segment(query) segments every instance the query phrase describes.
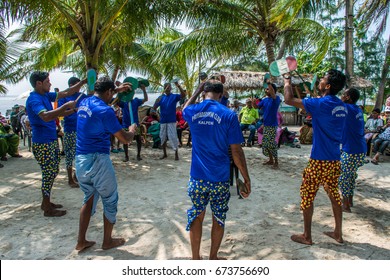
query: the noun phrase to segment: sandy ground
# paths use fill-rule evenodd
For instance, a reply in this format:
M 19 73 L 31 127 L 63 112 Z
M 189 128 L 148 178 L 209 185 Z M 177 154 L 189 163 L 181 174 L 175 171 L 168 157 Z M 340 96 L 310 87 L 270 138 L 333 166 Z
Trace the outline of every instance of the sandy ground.
M 83 197 L 82 190 L 68 187 L 64 159 L 61 162 L 61 170 L 52 192 L 52 201 L 62 203 L 68 212 L 66 216 L 58 218 L 45 218 L 41 210 L 40 169 L 33 156 L 21 143 L 22 159 L 10 158 L 0 170 L 1 177 L 0 188 L 0 255 L 3 260 L 88 260 L 93 259 L 136 260 L 185 260 L 190 258 L 189 234 L 186 230 L 186 210 L 191 206 L 186 190 L 191 158 L 191 148 L 179 148 L 180 161 L 174 161 L 173 151 L 168 149 L 168 159 L 158 160 L 163 151 L 149 147 L 142 150 L 143 161 L 136 162 L 134 145 L 130 147 L 130 162 L 123 163 L 124 153 L 111 155 L 115 166 L 120 196 L 117 223 L 114 228 L 114 235 L 123 237 L 127 240 L 124 246 L 106 251 L 100 249 L 103 235 L 102 206 L 100 201 L 96 215 L 92 217 L 88 233 L 88 239 L 97 241 L 96 245 L 81 253 L 74 250 L 78 229 L 79 212 Z M 379 165 L 367 164 L 360 169 L 355 196 L 355 205 L 352 213 L 343 215 L 343 230 L 345 242 L 342 246 L 321 233 L 332 229 L 334 222 L 330 202 L 322 187 L 316 198 L 312 229 L 314 246 L 306 246 L 290 241 L 290 234 L 301 233 L 303 229 L 303 221 L 299 206 L 300 201 L 299 192 L 302 171 L 307 163 L 311 147 L 302 145 L 301 149 L 282 146 L 279 151 L 280 170 L 276 171 L 262 165 L 265 158 L 258 147 L 244 148 L 252 183 L 252 194 L 247 200 L 238 199 L 235 187 L 230 188 L 232 193 L 224 237 L 219 255 L 232 260 L 328 260 L 390 260 L 390 177 L 389 173 L 390 157 L 383 158 Z M 211 212 L 209 207 L 205 217 L 201 254 L 207 259 L 210 241 Z

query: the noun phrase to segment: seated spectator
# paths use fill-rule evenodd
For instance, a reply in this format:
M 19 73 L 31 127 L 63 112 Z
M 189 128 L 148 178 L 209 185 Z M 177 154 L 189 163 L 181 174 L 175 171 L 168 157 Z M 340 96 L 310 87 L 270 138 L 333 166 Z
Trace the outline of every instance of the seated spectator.
M 312 119 L 310 115 L 308 115 L 304 118 L 303 122 L 304 124 L 300 129 L 300 133 L 299 140 L 301 144 L 312 144 L 313 131 L 312 124 Z
M 16 158 L 22 157 L 19 153 L 18 149 L 19 145 L 19 137 L 15 134 L 12 131 L 10 126 L 8 125 L 4 125 L 0 122 L 0 160 L 3 161 L 7 161 L 7 152 L 10 156 L 14 157 L 18 157 Z
M 182 135 L 183 131 L 189 131 L 189 127 L 187 122 L 184 119 L 182 115 L 182 107 L 180 106 L 179 105 L 176 109 L 176 125 L 177 133 L 179 141 L 179 147 L 181 147 L 183 146 L 182 141 Z M 188 148 L 190 145 L 191 137 L 190 132 L 187 143 Z
M 147 110 L 147 111 L 146 115 L 141 122 L 142 125 L 143 123 L 146 127 L 146 129 L 150 129 L 148 128 L 152 125 L 152 121 L 154 123 L 155 121 L 159 122 L 159 116 L 155 110 L 151 107 Z
M 141 125 L 145 125 L 147 129 L 147 133 L 152 136 L 153 140 L 153 148 L 159 148 L 161 145 L 161 140 L 159 135 L 160 131 L 159 115 L 157 113 L 153 108 L 149 108 L 146 115 L 142 121 L 141 120 Z
M 380 110 L 377 108 L 375 108 L 372 112 L 370 117 L 367 121 L 365 125 L 365 133 L 364 137 L 365 137 L 367 143 L 371 140 L 375 133 L 378 133 L 381 128 L 382 128 L 384 123 L 382 119 L 378 117 L 380 116 Z
M 253 107 L 252 101 L 251 99 L 247 99 L 245 108 L 243 107 L 239 115 L 240 125 L 241 131 L 248 129 L 250 130 L 250 134 L 246 143 L 249 148 L 250 146 L 251 148 L 254 137 L 256 130 L 256 122 L 258 121 L 259 117 L 258 110 L 254 108 Z M 245 145 L 245 143 L 242 144 Z
M 371 161 L 373 164 L 378 165 L 380 155 L 382 154 L 383 155 L 386 150 L 386 149 L 390 147 L 390 119 L 389 119 L 384 127 L 384 131 L 377 136 L 373 141 L 373 151 L 375 155 L 374 156 Z
M 243 105 L 245 105 L 241 103 L 236 99 L 234 100 L 233 101 L 233 102 L 230 108 L 233 111 L 237 114 L 237 117 L 239 117 L 240 112 L 242 108 Z
M 2 115 L 0 111 L 0 123 L 4 124 L 2 125 L 7 125 L 8 123 L 8 122 L 5 116 Z

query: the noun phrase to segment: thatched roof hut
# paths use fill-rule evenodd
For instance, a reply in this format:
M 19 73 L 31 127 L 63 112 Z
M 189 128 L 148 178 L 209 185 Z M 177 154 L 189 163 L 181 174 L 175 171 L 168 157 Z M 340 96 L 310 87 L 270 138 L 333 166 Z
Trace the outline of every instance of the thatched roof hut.
M 240 92 L 261 89 L 263 86 L 265 72 L 236 71 L 223 71 L 214 73 L 210 76 L 216 76 L 225 75 L 225 83 L 224 85 L 227 90 L 232 90 Z M 352 86 L 359 88 L 368 88 L 373 86 L 371 82 L 362 78 L 356 76 L 351 79 L 352 81 Z M 273 77 L 272 82 L 276 84 L 277 87 L 283 87 L 284 83 L 282 76 L 278 77 Z M 298 85 L 302 84 L 302 79 L 296 74 L 292 76 L 292 85 Z M 314 74 L 300 74 L 304 81 L 311 84 Z

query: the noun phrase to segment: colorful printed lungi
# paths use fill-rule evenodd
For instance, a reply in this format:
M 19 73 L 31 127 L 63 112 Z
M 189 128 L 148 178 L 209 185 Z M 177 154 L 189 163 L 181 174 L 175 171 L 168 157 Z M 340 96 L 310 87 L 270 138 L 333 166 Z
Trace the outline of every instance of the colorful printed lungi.
M 64 146 L 65 158 L 66 168 L 69 168 L 73 166 L 73 160 L 75 159 L 76 149 L 76 141 L 77 135 L 76 131 L 71 131 L 73 132 L 65 132 L 64 135 Z
M 341 204 L 340 196 L 338 186 L 338 181 L 341 171 L 341 166 L 340 161 L 332 161 L 318 160 L 310 159 L 308 164 L 303 173 L 303 180 L 302 184 L 300 188 L 301 202 L 301 210 L 309 208 L 313 202 L 320 185 L 327 186 L 331 195 L 332 195 L 340 206 Z
M 357 174 L 358 168 L 364 165 L 365 153 L 355 154 L 351 154 L 343 152 L 341 156 L 341 174 L 338 181 L 339 187 L 344 197 L 349 197 L 354 195 L 355 183 L 356 179 L 358 176 Z
M 269 157 L 269 151 L 275 160 L 278 158 L 277 148 L 277 144 L 275 140 L 276 136 L 277 128 L 277 126 L 264 126 L 263 131 L 262 150 L 262 151 L 265 156 Z
M 55 179 L 59 172 L 60 154 L 59 146 L 58 145 L 58 141 L 53 141 L 49 143 L 33 143 L 32 148 L 33 154 L 41 168 L 42 174 L 42 188 L 41 186 L 43 196 L 50 197 L 51 190 Z
M 229 181 L 225 182 L 212 182 L 201 180 L 195 180 L 194 178 L 190 177 L 188 184 L 188 194 L 192 201 L 193 205 L 187 212 L 188 221 L 187 225 L 186 230 L 189 231 L 192 223 L 206 208 L 209 201 L 210 202 L 210 206 L 214 217 L 220 226 L 224 227 L 227 212 L 229 208 L 228 203 L 230 198 Z

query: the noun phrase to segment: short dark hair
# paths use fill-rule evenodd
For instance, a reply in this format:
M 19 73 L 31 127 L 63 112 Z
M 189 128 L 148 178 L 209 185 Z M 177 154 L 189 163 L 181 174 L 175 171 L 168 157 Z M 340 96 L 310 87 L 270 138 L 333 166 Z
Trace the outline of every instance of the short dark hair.
M 273 87 L 275 94 L 277 92 L 277 88 L 275 84 L 273 83 L 269 84 Z
M 78 83 L 79 81 L 80 83 L 80 79 L 76 77 L 71 77 L 70 79 L 69 77 L 68 84 L 69 87 Z
M 35 88 L 38 81 L 43 82 L 49 75 L 49 73 L 48 72 L 38 71 L 34 71 L 30 76 L 29 80 L 32 87 Z
M 380 114 L 381 112 L 379 108 L 375 108 L 375 110 L 374 108 L 372 112 L 376 112 L 376 113 Z
M 330 93 L 331 95 L 335 95 L 339 92 L 345 87 L 346 81 L 346 77 L 341 71 L 333 69 L 331 69 L 327 72 L 328 78 L 328 83 L 331 87 L 330 88 Z
M 210 92 L 219 94 L 223 94 L 223 85 L 220 81 L 216 80 L 210 80 L 206 82 L 205 81 L 204 90 L 206 92 Z
M 347 89 L 348 94 L 351 99 L 351 100 L 355 105 L 357 101 L 358 101 L 360 97 L 360 93 L 358 89 L 352 87 L 352 88 Z
M 110 89 L 115 89 L 115 83 L 107 76 L 103 76 L 98 79 L 95 84 L 94 87 L 95 92 L 100 93 L 100 94 L 105 92 Z

